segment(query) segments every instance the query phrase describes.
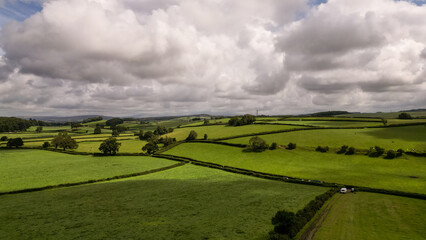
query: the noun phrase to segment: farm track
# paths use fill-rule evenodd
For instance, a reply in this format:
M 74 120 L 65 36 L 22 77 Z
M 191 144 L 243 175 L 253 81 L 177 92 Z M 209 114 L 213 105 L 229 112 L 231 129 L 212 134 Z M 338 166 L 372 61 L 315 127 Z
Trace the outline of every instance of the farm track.
M 167 170 L 182 166 L 186 164 L 185 162 L 181 162 L 176 164 L 164 167 L 146 171 L 137 173 L 126 174 L 112 177 L 85 181 L 73 183 L 67 183 L 63 184 L 53 185 L 42 187 L 25 189 L 5 192 L 0 192 L 0 196 L 5 195 L 24 193 L 31 192 L 35 192 L 53 189 L 59 188 L 76 186 L 90 184 L 95 183 L 106 182 L 114 180 L 129 178 L 139 176 L 150 174 Z
M 316 232 L 321 228 L 322 224 L 325 220 L 330 212 L 333 206 L 342 196 L 341 194 L 336 195 L 338 196 L 333 197 L 330 201 L 319 214 L 316 218 L 303 233 L 299 239 L 300 240 L 310 240 L 314 239 Z

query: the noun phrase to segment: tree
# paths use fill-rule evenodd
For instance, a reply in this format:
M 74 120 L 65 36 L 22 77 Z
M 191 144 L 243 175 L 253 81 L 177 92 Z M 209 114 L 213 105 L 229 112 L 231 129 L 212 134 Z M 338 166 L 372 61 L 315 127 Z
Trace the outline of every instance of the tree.
M 142 150 L 147 152 L 148 154 L 152 154 L 156 152 L 159 149 L 157 144 L 155 142 L 151 141 L 147 143 L 142 149 Z
M 389 150 L 386 152 L 386 156 L 383 158 L 388 159 L 392 159 L 396 157 L 397 155 L 397 153 L 393 150 Z
M 187 138 L 186 139 L 187 141 L 194 140 L 197 138 L 197 133 L 193 130 L 191 130 Z
M 244 114 L 246 115 L 242 116 L 241 120 L 240 125 L 245 125 L 252 124 L 254 123 L 256 119 L 255 120 L 255 116 L 248 114 Z
M 153 133 L 156 135 L 163 135 L 168 133 L 169 132 L 167 128 L 163 126 L 157 126 L 157 127 L 154 131 Z
M 355 148 L 353 147 L 349 147 L 347 153 L 346 151 L 345 155 L 353 155 L 355 152 Z
M 296 148 L 296 143 L 291 143 L 291 142 L 287 145 L 287 149 L 290 150 L 292 150 Z
M 328 151 L 329 149 L 329 147 L 327 146 L 318 146 L 315 150 L 319 152 L 322 152 L 323 153 Z
M 24 142 L 23 142 L 22 138 L 10 138 L 7 143 L 7 147 L 14 147 L 19 148 L 17 147 L 23 146 Z
M 8 137 L 6 136 L 2 136 L 0 139 L 0 141 L 7 141 Z
M 339 151 L 338 150 L 337 154 L 342 154 L 347 152 L 348 148 L 348 146 L 347 145 L 343 145 Z
M 274 142 L 270 145 L 269 149 L 272 150 L 278 149 L 277 148 L 277 144 L 278 143 Z
M 45 141 L 42 145 L 42 148 L 46 148 L 50 147 L 50 143 L 46 141 L 46 143 Z
M 122 119 L 118 118 L 112 118 L 114 119 L 110 119 L 106 121 L 106 125 L 111 127 L 112 128 L 118 125 L 123 123 L 124 121 Z
M 296 215 L 292 212 L 287 211 L 285 210 L 281 210 L 276 213 L 276 214 L 272 219 L 272 223 L 274 226 L 274 231 L 277 233 L 281 234 L 285 234 L 291 237 L 295 236 L 297 233 L 297 219 Z
M 209 120 L 208 119 L 204 119 L 204 121 L 203 125 L 208 125 L 209 124 Z
M 118 130 L 114 129 L 112 132 L 112 136 L 114 137 L 118 137 L 120 134 Z
M 236 116 L 232 117 L 228 122 L 228 125 L 231 126 L 238 126 L 239 122 L 239 118 Z
M 105 155 L 116 155 L 117 151 L 118 152 L 121 145 L 121 143 L 117 142 L 116 138 L 112 137 L 109 137 L 109 138 L 103 141 L 100 145 L 99 150 Z
M 41 126 L 37 126 L 36 130 L 34 130 L 38 133 L 41 133 L 43 129 L 43 127 Z
M 257 136 L 253 136 L 249 141 L 249 145 L 247 147 L 248 150 L 255 152 L 261 152 L 267 149 L 268 147 L 268 146 L 265 141 L 261 138 Z
M 149 131 L 144 134 L 139 136 L 140 140 L 152 141 L 156 139 L 156 138 L 155 134 L 151 131 Z
M 412 116 L 410 114 L 406 113 L 403 113 L 399 114 L 398 118 L 401 119 L 412 119 Z
M 101 134 L 102 131 L 100 126 L 96 126 L 96 128 L 94 130 L 94 134 Z
M 61 132 L 57 134 L 51 142 L 51 143 L 55 148 L 59 148 L 57 147 L 63 148 L 63 150 L 70 149 L 74 149 L 78 148 L 78 146 L 77 142 L 73 139 L 65 132 Z
M 208 139 L 208 135 L 206 134 L 205 133 L 203 139 L 206 140 Z

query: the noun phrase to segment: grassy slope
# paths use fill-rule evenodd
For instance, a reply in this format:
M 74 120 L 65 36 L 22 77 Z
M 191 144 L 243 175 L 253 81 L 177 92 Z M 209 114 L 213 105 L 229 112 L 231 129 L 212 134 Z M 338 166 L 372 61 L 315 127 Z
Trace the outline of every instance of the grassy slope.
M 174 148 L 164 153 L 180 156 L 188 157 L 204 161 L 230 166 L 270 173 L 280 174 L 295 177 L 331 182 L 397 190 L 412 192 L 426 193 L 426 163 L 423 158 L 406 156 L 392 160 L 388 160 L 381 158 L 371 158 L 361 155 L 344 156 L 333 153 L 320 153 L 312 151 L 292 150 L 288 150 L 278 149 L 273 151 L 269 150 L 261 153 L 244 153 L 241 148 L 232 147 L 213 144 L 197 143 L 185 143 Z M 410 176 L 416 176 L 420 178 L 410 178 Z
M 358 113 L 350 114 L 336 115 L 339 117 L 369 117 L 388 118 L 398 118 L 399 114 L 401 114 L 401 112 L 391 112 L 389 113 Z M 426 111 L 420 111 L 416 112 L 405 112 L 409 114 L 413 117 L 426 117 Z
M 426 221 L 426 201 L 422 200 L 393 196 L 370 193 L 357 193 L 355 194 L 345 194 L 334 206 L 318 231 L 314 239 L 317 240 L 339 239 L 354 240 L 363 239 L 367 240 L 396 239 L 408 239 L 412 240 L 419 239 L 423 239 L 426 235 L 426 228 L 423 226 Z
M 142 153 L 142 147 L 147 143 L 146 141 L 136 140 L 121 140 L 123 141 L 118 141 L 122 144 L 119 150 L 119 153 Z M 100 152 L 99 147 L 102 142 L 100 141 L 96 141 L 98 142 L 83 142 L 79 143 L 79 147 L 74 151 L 80 152 L 84 152 L 95 153 Z
M 274 125 L 249 125 L 236 127 L 232 127 L 223 125 L 219 125 L 217 126 L 208 126 L 188 128 L 179 128 L 175 129 L 172 133 L 167 134 L 167 136 L 175 138 L 178 140 L 184 140 L 188 136 L 190 131 L 193 130 L 197 132 L 199 140 L 203 138 L 204 134 L 208 134 L 208 139 L 212 139 L 233 136 L 254 133 L 266 132 L 271 131 L 300 128 L 296 126 Z
M 171 161 L 147 157 L 99 157 L 70 155 L 40 150 L 6 150 L 0 152 L 0 192 L 54 185 L 65 183 L 70 183 L 115 176 L 125 174 L 141 172 L 171 165 L 175 163 Z
M 273 121 L 269 123 L 273 123 L 288 124 L 307 125 L 323 127 L 357 127 L 376 126 L 383 126 L 383 122 L 367 122 L 347 121 Z
M 275 142 L 286 145 L 290 142 L 294 142 L 299 146 L 309 146 L 314 147 L 319 145 L 333 147 L 339 147 L 343 145 L 353 146 L 360 149 L 368 149 L 376 145 L 389 149 L 396 149 L 401 148 L 405 150 L 409 150 L 414 149 L 421 152 L 426 150 L 426 126 L 406 126 L 404 127 L 381 128 L 365 129 L 346 129 L 318 130 L 298 131 L 285 133 L 262 135 L 261 138 L 265 139 L 268 143 Z M 249 137 L 227 140 L 226 142 L 247 144 L 250 138 Z
M 272 227 L 270 219 L 280 208 L 295 211 L 301 208 L 315 196 L 327 190 L 326 188 L 292 184 L 249 177 L 206 168 L 186 165 L 174 169 L 125 180 L 24 194 L 0 196 L 0 236 L 6 239 L 32 239 L 36 238 L 73 239 L 266 239 Z

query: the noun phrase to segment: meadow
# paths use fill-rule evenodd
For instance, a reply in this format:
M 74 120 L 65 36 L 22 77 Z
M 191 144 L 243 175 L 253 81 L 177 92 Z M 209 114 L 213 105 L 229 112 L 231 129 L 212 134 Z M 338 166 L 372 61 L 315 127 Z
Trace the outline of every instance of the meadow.
M 208 139 L 214 139 L 233 136 L 238 135 L 251 134 L 265 132 L 294 129 L 302 128 L 298 126 L 274 125 L 248 125 L 235 127 L 223 125 L 212 125 L 210 126 L 195 127 L 179 128 L 175 129 L 172 133 L 165 135 L 169 137 L 175 138 L 179 141 L 180 140 L 185 140 L 188 136 L 191 130 L 195 130 L 198 135 L 197 139 L 203 139 L 204 134 L 208 134 Z
M 6 239 L 32 239 L 36 238 L 77 239 L 266 239 L 272 227 L 270 219 L 279 209 L 287 209 L 294 212 L 300 209 L 315 196 L 325 192 L 327 188 L 293 184 L 261 179 L 195 166 L 186 165 L 177 168 L 128 179 L 39 192 L 0 196 L 0 236 Z
M 125 156 L 113 157 L 99 157 L 76 155 L 72 155 L 40 150 L 4 150 L 0 152 L 0 192 L 4 192 L 32 188 L 42 187 L 67 183 L 71 183 L 117 176 L 126 174 L 142 172 L 163 167 L 172 165 L 176 163 L 172 161 L 148 157 L 129 157 Z
M 246 152 L 239 148 L 215 144 L 199 143 L 186 143 L 173 148 L 164 153 L 167 154 L 192 158 L 198 160 L 215 163 L 222 165 L 293 177 L 343 184 L 404 191 L 409 192 L 426 193 L 426 163 L 423 158 L 408 156 L 406 155 L 400 158 L 389 160 L 381 158 L 372 158 L 362 155 L 342 155 L 334 153 L 322 153 L 297 149 L 293 150 L 278 149 L 274 150 L 268 150 L 262 153 Z
M 426 228 L 423 226 L 426 221 L 426 203 L 424 200 L 385 195 L 380 194 L 359 192 L 360 193 L 342 195 L 338 201 L 333 206 L 313 239 L 316 240 L 343 239 L 350 240 L 356 240 L 360 239 L 373 240 L 379 240 L 383 239 L 396 240 L 402 239 L 419 240 L 423 239 L 426 235 Z
M 264 123 L 283 124 L 298 125 L 302 125 L 320 127 L 362 127 L 379 126 L 383 126 L 383 124 L 380 120 L 380 122 L 372 122 L 352 121 L 305 121 L 307 120 L 302 121 L 292 120 L 294 121 L 287 120 L 289 121 L 267 121 Z M 262 121 L 258 122 L 262 124 Z
M 405 151 L 409 151 L 413 149 L 418 152 L 426 152 L 426 126 L 420 125 L 418 126 L 408 126 L 400 127 L 378 128 L 354 129 L 331 129 L 309 130 L 272 134 L 263 135 L 259 136 L 269 143 L 276 142 L 279 144 L 286 145 L 290 142 L 294 142 L 299 146 L 315 147 L 319 145 L 324 146 L 328 146 L 334 148 L 338 148 L 344 145 L 353 146 L 358 149 L 368 149 L 377 145 L 386 149 L 392 149 L 396 150 L 401 148 Z M 250 138 L 251 137 L 245 137 L 241 138 L 238 138 L 226 140 L 225 142 L 247 144 Z

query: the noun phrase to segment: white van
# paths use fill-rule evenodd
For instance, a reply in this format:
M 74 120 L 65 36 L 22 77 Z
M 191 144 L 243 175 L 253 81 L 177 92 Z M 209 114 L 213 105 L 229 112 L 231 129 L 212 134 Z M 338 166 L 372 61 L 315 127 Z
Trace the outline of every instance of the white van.
M 346 193 L 347 192 L 347 188 L 341 188 L 340 191 L 340 193 Z

